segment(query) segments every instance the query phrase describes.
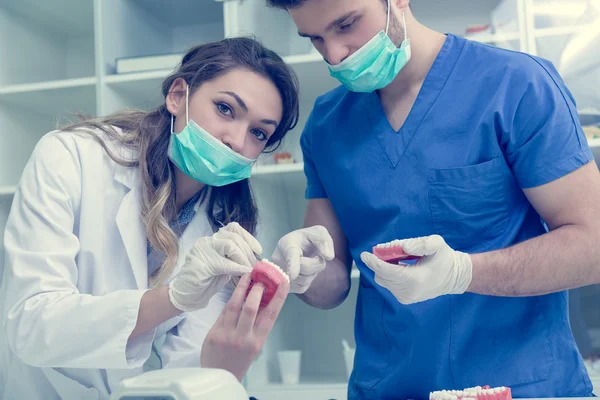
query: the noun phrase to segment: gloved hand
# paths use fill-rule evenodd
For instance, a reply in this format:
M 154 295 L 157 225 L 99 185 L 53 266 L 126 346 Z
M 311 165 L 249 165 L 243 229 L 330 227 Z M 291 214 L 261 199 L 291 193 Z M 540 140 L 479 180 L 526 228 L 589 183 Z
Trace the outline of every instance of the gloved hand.
M 463 294 L 468 288 L 472 279 L 472 261 L 468 254 L 453 250 L 447 245 L 442 237 L 438 235 L 402 240 L 400 244 L 406 253 L 423 257 L 417 263 L 410 265 L 400 263 L 397 265 L 384 262 L 372 254 L 367 252 L 361 253 L 361 259 L 375 274 L 375 282 L 386 288 L 403 304 L 410 304 L 432 299 L 445 294 Z
M 325 268 L 326 262 L 331 260 L 335 257 L 333 241 L 326 228 L 319 225 L 314 226 L 293 231 L 287 234 L 280 239 L 270 260 L 281 267 L 288 275 L 290 279 L 290 292 L 295 293 L 304 293 L 308 288 L 319 272 Z
M 188 254 L 184 263 L 181 268 L 179 274 L 169 283 L 169 297 L 174 306 L 180 310 L 187 312 L 206 307 L 211 297 L 222 289 L 232 276 L 241 276 L 250 272 L 257 261 L 255 254 L 262 254 L 262 248 L 259 242 L 248 232 L 237 223 L 233 222 L 220 229 L 212 236 L 198 239 Z

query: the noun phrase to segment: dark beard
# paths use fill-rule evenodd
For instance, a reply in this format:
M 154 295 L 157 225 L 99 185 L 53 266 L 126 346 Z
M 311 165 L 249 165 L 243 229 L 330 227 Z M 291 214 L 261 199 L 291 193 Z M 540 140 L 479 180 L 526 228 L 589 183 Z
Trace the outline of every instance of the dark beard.
M 404 40 L 405 39 L 404 34 L 404 28 L 393 13 L 390 13 L 389 30 L 388 35 L 394 44 L 399 47 Z M 386 11 L 387 13 L 387 8 Z

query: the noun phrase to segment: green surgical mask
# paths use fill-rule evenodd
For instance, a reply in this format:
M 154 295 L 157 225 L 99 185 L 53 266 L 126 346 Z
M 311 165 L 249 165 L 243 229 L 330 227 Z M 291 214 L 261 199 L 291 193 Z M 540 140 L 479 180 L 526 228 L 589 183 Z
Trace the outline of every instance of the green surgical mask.
M 171 134 L 168 155 L 171 161 L 183 172 L 191 178 L 210 186 L 224 186 L 250 177 L 253 165 L 256 160 L 249 159 L 239 154 L 213 136 L 188 117 L 188 105 L 189 89 L 186 87 L 186 114 L 187 126 L 179 133 L 173 133 L 173 115 L 171 115 Z
M 329 65 L 330 75 L 338 80 L 348 89 L 355 92 L 372 92 L 390 84 L 411 58 L 411 51 L 410 42 L 407 37 L 405 17 L 403 12 L 404 34 L 404 39 L 399 49 L 396 47 L 388 35 L 391 0 L 388 0 L 386 31 L 381 31 L 362 47 L 338 65 Z

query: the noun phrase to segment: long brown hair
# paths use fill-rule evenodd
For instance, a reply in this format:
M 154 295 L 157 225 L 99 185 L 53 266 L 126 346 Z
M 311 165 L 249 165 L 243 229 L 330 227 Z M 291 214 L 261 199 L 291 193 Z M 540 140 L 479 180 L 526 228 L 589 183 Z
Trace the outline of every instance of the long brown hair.
M 142 218 L 147 230 L 148 239 L 152 247 L 164 253 L 166 259 L 152 278 L 152 285 L 156 286 L 164 282 L 171 275 L 178 257 L 178 240 L 168 223 L 176 217 L 174 166 L 168 158 L 171 115 L 164 104 L 148 112 L 140 111 L 122 111 L 105 117 L 93 119 L 87 118 L 80 122 L 64 126 L 61 130 L 75 130 L 89 132 L 102 146 L 113 161 L 128 167 L 139 167 L 142 179 Z M 183 77 L 190 89 L 190 96 L 202 84 L 237 68 L 247 69 L 267 78 L 276 86 L 282 99 L 283 111 L 281 122 L 266 144 L 265 152 L 276 150 L 285 135 L 296 126 L 299 117 L 298 82 L 293 70 L 274 52 L 266 48 L 253 38 L 237 37 L 197 46 L 188 51 L 176 71 L 166 78 L 162 85 L 162 94 L 166 98 L 174 81 Z M 214 231 L 230 222 L 237 222 L 251 233 L 255 234 L 258 212 L 248 179 L 246 179 L 226 186 L 211 188 L 207 207 L 208 217 Z M 125 160 L 118 157 L 107 147 L 104 137 L 115 141 L 121 146 L 135 151 L 138 155 L 137 160 Z M 121 135 L 114 127 L 122 129 Z

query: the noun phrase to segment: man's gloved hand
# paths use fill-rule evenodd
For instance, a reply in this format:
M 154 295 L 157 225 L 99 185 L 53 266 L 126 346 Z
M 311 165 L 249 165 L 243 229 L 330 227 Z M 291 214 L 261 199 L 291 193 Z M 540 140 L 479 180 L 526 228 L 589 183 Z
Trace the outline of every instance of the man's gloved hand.
M 472 261 L 468 254 L 453 250 L 447 245 L 442 237 L 438 235 L 401 240 L 399 244 L 406 253 L 422 257 L 417 263 L 410 265 L 400 263 L 396 265 L 382 261 L 371 253 L 365 252 L 361 253 L 361 259 L 375 274 L 375 282 L 386 288 L 403 304 L 411 304 L 431 299 L 448 294 L 463 294 L 468 288 L 472 279 Z
M 295 293 L 304 293 L 308 288 L 319 272 L 325 268 L 327 261 L 333 260 L 335 255 L 333 241 L 326 228 L 318 225 L 290 232 L 280 239 L 276 248 L 270 260 L 280 266 L 288 275 L 290 279 L 290 292 Z
M 257 261 L 255 254 L 262 254 L 262 248 L 259 242 L 248 232 L 237 223 L 233 222 L 222 228 L 212 236 L 198 239 L 187 255 L 178 275 L 169 283 L 169 297 L 174 306 L 180 310 L 188 312 L 206 307 L 211 297 L 221 290 L 232 277 L 238 277 L 251 272 L 254 265 Z

